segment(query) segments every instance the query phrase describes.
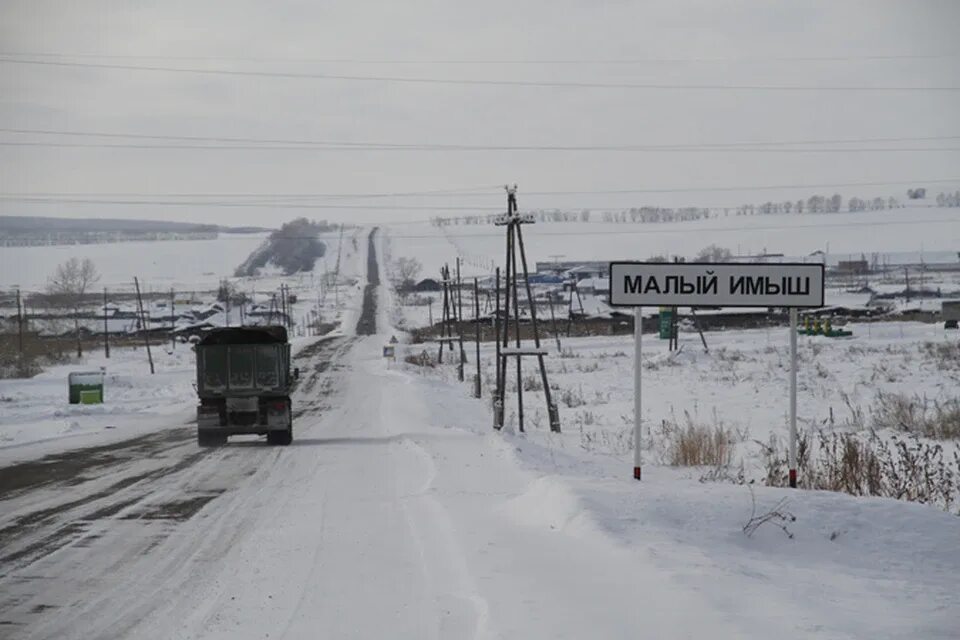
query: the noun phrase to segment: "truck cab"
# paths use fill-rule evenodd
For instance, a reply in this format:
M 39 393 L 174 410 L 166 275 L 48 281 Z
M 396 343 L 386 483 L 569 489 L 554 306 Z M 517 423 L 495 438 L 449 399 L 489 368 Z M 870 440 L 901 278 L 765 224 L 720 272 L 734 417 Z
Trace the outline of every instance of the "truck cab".
M 286 328 L 279 326 L 261 327 L 236 327 L 216 328 L 204 334 L 196 344 L 197 388 L 199 403 L 197 410 L 197 436 L 199 446 L 217 446 L 225 443 L 230 435 L 249 434 L 266 435 L 269 444 L 288 445 L 292 442 L 292 412 L 290 394 L 294 379 L 290 369 L 290 348 Z

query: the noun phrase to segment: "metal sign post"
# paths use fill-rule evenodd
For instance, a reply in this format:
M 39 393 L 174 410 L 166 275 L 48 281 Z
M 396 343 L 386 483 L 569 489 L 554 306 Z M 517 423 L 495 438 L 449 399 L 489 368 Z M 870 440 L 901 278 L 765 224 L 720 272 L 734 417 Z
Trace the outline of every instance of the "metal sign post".
M 824 265 L 799 263 L 761 264 L 719 263 L 667 263 L 611 262 L 610 267 L 610 307 L 634 307 L 635 366 L 634 431 L 634 479 L 641 480 L 641 372 L 642 306 L 697 307 L 777 307 L 790 309 L 790 414 L 789 481 L 791 487 L 797 486 L 797 309 L 822 307 L 824 303 Z
M 642 307 L 637 306 L 634 311 L 634 330 L 635 346 L 634 351 L 635 371 L 634 390 L 635 394 L 634 403 L 634 479 L 641 480 L 641 437 L 642 433 L 641 398 L 641 372 L 642 368 L 641 357 L 642 350 L 641 346 L 642 340 Z
M 790 376 L 790 408 L 789 455 L 788 466 L 789 484 L 791 488 L 796 488 L 797 484 L 797 370 L 798 363 L 797 352 L 797 308 L 790 308 L 790 357 L 791 361 Z

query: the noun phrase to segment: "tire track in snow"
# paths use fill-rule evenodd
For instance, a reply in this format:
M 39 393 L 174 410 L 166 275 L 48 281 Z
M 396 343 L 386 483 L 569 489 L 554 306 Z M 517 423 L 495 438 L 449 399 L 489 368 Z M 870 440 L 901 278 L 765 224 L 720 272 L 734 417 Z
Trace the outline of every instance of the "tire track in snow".
M 237 442 L 217 449 L 197 449 L 194 428 L 176 428 L 108 445 L 74 450 L 0 469 L 0 477 L 16 479 L 0 490 L 0 568 L 0 636 L 42 638 L 83 637 L 123 637 L 144 615 L 166 600 L 161 593 L 179 589 L 177 584 L 191 580 L 183 568 L 200 555 L 219 555 L 243 530 L 243 521 L 250 517 L 237 502 L 243 487 L 278 468 L 281 451 L 254 441 Z M 317 415 L 327 408 L 323 398 L 330 390 L 329 379 L 336 377 L 334 360 L 341 358 L 354 343 L 350 338 L 335 338 L 305 347 L 296 357 L 310 372 L 311 388 L 296 391 L 302 419 Z M 144 575 L 150 575 L 150 592 L 125 588 L 140 583 Z M 211 537 L 214 528 L 222 529 L 225 535 Z M 220 499 L 228 500 L 221 509 L 216 506 Z M 260 498 L 265 505 L 271 502 L 269 497 Z M 240 504 L 251 498 L 248 491 Z

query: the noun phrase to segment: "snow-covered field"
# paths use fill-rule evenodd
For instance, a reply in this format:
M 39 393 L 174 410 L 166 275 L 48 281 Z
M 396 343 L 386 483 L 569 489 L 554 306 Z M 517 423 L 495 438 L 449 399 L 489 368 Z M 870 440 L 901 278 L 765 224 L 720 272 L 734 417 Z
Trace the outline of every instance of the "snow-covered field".
M 681 256 L 689 259 L 712 243 L 729 249 L 735 254 L 781 253 L 800 260 L 816 251 L 826 251 L 830 261 L 860 258 L 861 254 L 903 254 L 918 262 L 922 254 L 927 262 L 942 260 L 955 262 L 960 241 L 960 208 L 913 208 L 908 207 L 894 210 L 828 214 L 789 214 L 738 216 L 732 213 L 723 217 L 687 222 L 642 224 L 593 222 L 539 223 L 523 227 L 530 270 L 535 263 L 555 260 L 645 260 L 654 256 Z M 415 256 L 424 264 L 423 277 L 435 277 L 444 263 L 453 264 L 458 256 L 464 261 L 463 273 L 469 276 L 490 274 L 492 261 L 502 266 L 505 245 L 503 229 L 487 224 L 438 227 L 426 224 L 393 226 L 388 229 L 395 257 Z
M 215 289 L 221 278 L 233 275 L 233 271 L 265 238 L 266 234 L 221 234 L 214 240 L 190 240 L 26 247 L 6 247 L 0 250 L 0 289 L 7 289 L 17 285 L 25 291 L 43 291 L 49 278 L 58 265 L 72 257 L 91 258 L 101 276 L 98 286 L 118 290 L 133 290 L 133 277 L 138 277 L 146 290 L 167 291 L 171 288 L 180 290 Z
M 747 481 L 761 482 L 765 474 L 761 452 L 772 440 L 784 449 L 788 435 L 789 337 L 786 328 L 706 332 L 710 352 L 704 352 L 698 333 L 680 333 L 680 351 L 669 353 L 666 342 L 649 335 L 644 343 L 643 390 L 644 451 L 647 465 L 670 464 L 670 433 L 691 424 L 722 428 L 729 432 L 734 453 L 730 466 L 735 472 L 742 462 Z M 810 435 L 868 429 L 878 394 L 903 394 L 942 404 L 959 397 L 960 363 L 948 369 L 937 348 L 954 346 L 959 335 L 938 325 L 915 323 L 871 323 L 847 325 L 854 335 L 840 340 L 813 336 L 799 336 L 798 419 L 799 430 Z M 549 427 L 538 370 L 533 359 L 524 363 L 526 429 L 549 440 L 549 445 L 569 452 L 618 458 L 623 474 L 632 468 L 633 420 L 633 342 L 630 336 L 561 339 L 562 353 L 558 358 L 554 340 L 548 332 L 542 342 L 553 354 L 546 359 L 553 400 L 560 406 L 563 435 L 541 433 Z M 494 382 L 493 346 L 481 344 L 482 378 L 486 394 Z M 507 428 L 517 429 L 515 375 L 512 363 L 508 377 Z M 410 369 L 452 381 L 457 374 L 452 364 L 435 369 Z M 425 351 L 435 360 L 435 345 L 406 345 L 407 354 Z M 959 443 L 946 442 L 947 458 Z M 472 363 L 475 345 L 466 343 Z M 469 364 L 466 372 L 474 376 L 476 364 Z

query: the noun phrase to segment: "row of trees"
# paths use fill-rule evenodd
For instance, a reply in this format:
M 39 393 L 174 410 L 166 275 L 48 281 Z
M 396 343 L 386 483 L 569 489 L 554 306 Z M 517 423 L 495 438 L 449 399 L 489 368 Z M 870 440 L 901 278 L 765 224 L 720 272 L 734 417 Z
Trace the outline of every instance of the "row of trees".
M 757 205 L 749 204 L 736 208 L 736 214 L 740 215 L 808 213 L 834 213 L 844 211 L 855 212 L 869 210 L 880 210 L 898 208 L 902 206 L 899 200 L 893 197 L 886 198 L 876 197 L 872 199 L 863 199 L 855 197 L 846 201 L 840 193 L 836 193 L 831 196 L 815 195 L 805 200 L 774 202 L 770 201 Z
M 677 208 L 648 206 L 596 212 L 587 209 L 575 210 L 536 210 L 528 213 L 538 222 L 586 222 L 597 221 L 611 223 L 650 223 L 673 222 L 706 219 L 721 212 L 725 214 L 746 215 L 825 213 L 872 211 L 899 208 L 904 205 L 895 197 L 853 198 L 845 199 L 839 192 L 829 196 L 816 194 L 806 199 L 788 200 L 779 202 L 769 201 L 758 204 L 746 204 L 732 208 L 711 209 L 699 207 L 687 207 Z M 438 227 L 489 224 L 496 220 L 500 214 L 489 214 L 458 217 L 433 217 L 431 223 Z M 951 193 L 937 195 L 937 206 L 960 206 L 960 191 Z
M 937 205 L 943 207 L 960 207 L 960 191 L 956 191 L 955 193 L 939 193 L 936 200 Z

